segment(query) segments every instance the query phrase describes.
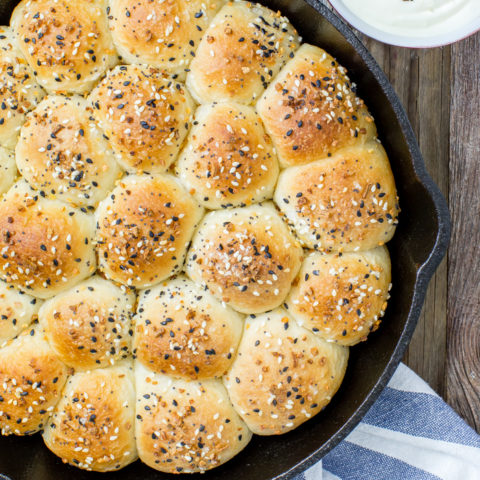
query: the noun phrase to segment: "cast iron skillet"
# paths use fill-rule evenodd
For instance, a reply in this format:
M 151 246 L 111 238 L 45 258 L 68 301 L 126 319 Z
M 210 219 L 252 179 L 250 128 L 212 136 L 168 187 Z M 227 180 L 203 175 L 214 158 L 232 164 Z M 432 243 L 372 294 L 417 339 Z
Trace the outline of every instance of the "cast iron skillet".
M 412 128 L 398 99 L 387 79 L 375 61 L 348 26 L 316 0 L 261 0 L 262 3 L 287 15 L 306 42 L 323 47 L 348 68 L 351 78 L 358 84 L 358 93 L 365 101 L 375 118 L 380 137 L 390 158 L 398 189 L 402 211 L 396 235 L 388 245 L 391 254 L 393 267 L 393 287 L 386 315 L 379 330 L 370 336 L 368 341 L 352 349 L 346 376 L 339 391 L 324 411 L 297 429 L 285 435 L 274 437 L 255 436 L 246 449 L 225 465 L 201 475 L 191 475 L 188 479 L 217 480 L 282 480 L 291 479 L 321 458 L 336 445 L 356 426 L 384 388 L 403 356 L 418 320 L 429 280 L 446 252 L 450 229 L 449 215 L 446 203 L 439 190 L 427 173 Z M 0 471 L 14 480 L 93 480 L 97 479 L 134 480 L 166 480 L 180 477 L 157 472 L 137 462 L 122 470 L 111 475 L 86 472 L 65 465 L 44 446 L 40 434 L 28 438 L 0 437 Z M 0 0 L 0 22 L 7 25 L 16 0 Z

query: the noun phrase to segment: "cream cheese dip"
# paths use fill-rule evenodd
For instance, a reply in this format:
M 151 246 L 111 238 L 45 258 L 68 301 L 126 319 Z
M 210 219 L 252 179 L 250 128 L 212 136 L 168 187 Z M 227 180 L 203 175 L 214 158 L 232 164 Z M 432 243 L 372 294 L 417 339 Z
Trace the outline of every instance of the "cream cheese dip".
M 377 29 L 392 34 L 413 37 L 428 37 L 445 34 L 461 28 L 476 18 L 480 17 L 480 0 L 342 0 L 343 4 L 360 19 Z

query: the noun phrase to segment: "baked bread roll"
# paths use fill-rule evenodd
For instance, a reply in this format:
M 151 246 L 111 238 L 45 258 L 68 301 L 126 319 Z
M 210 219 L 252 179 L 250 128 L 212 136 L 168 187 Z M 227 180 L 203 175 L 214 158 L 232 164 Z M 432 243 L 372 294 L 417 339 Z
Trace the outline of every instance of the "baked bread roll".
M 279 171 L 278 162 L 269 138 L 265 133 L 260 119 L 252 107 L 242 105 L 231 102 L 199 106 L 196 112 L 194 124 L 185 147 L 181 154 L 177 163 L 177 174 L 199 202 L 209 209 L 242 206 L 272 198 Z
M 135 319 L 135 353 L 137 360 L 153 371 L 187 379 L 203 379 L 211 377 L 220 377 L 225 374 L 232 362 L 242 333 L 243 325 L 242 317 L 236 312 L 215 299 L 211 294 L 184 276 L 183 275 L 141 293 Z
M 93 217 L 80 210 L 72 208 L 57 200 L 49 200 L 31 189 L 23 179 L 12 187 L 0 202 L 0 230 L 3 234 L 0 238 L 0 279 L 12 284 L 39 298 L 48 298 L 68 289 L 93 273 L 96 268 L 95 250 L 93 245 L 94 229 Z
M 162 1 L 140 0 L 109 0 L 109 6 L 107 10 L 110 27 L 116 48 L 126 62 L 136 64 L 148 64 L 162 68 L 172 74 L 183 76 L 191 60 L 194 56 L 198 43 L 223 0 L 166 0 Z
M 155 470 L 171 473 L 187 473 L 202 472 L 223 464 L 243 449 L 251 439 L 251 433 L 234 409 L 224 387 L 220 381 L 214 379 L 199 381 L 174 380 L 170 376 L 152 373 L 136 361 L 136 386 L 137 392 L 136 415 L 136 428 L 137 446 L 140 459 Z
M 30 435 L 43 429 L 56 404 L 59 400 L 62 389 L 67 379 L 68 369 L 55 355 L 39 328 L 31 328 L 12 341 L 5 347 L 0 350 L 0 428 L 2 435 Z
M 76 371 L 112 365 L 119 360 L 129 357 L 131 353 L 132 321 L 133 312 L 135 307 L 135 294 L 110 282 L 98 276 L 89 279 L 45 302 L 39 312 L 40 323 L 45 330 L 48 341 L 59 358 L 67 365 L 73 367 Z
M 41 304 L 41 301 L 14 288 L 0 281 L 0 348 L 5 346 L 6 342 L 18 335 L 21 331 L 27 327 L 37 318 L 37 314 Z
M 241 208 L 212 212 L 206 215 L 195 236 L 188 254 L 186 265 L 186 273 L 196 282 L 206 285 L 213 294 L 240 312 L 245 313 L 259 313 L 277 307 L 283 302 L 300 267 L 303 251 L 291 234 L 271 203 Z
M 24 121 L 26 113 L 34 108 L 43 97 L 44 91 L 36 82 L 33 72 L 26 62 L 17 46 L 13 33 L 9 27 L 0 26 L 0 146 L 13 149 L 15 146 L 20 128 Z
M 367 144 L 345 149 L 330 157 L 302 166 L 288 168 L 281 173 L 273 199 L 292 225 L 298 237 L 306 247 L 320 250 L 335 251 L 365 251 L 387 242 L 393 237 L 398 220 L 399 209 L 398 200 L 394 179 L 387 156 L 382 146 L 377 141 Z
M 302 165 L 328 156 L 343 148 L 363 143 L 376 137 L 376 128 L 374 122 L 362 100 L 355 95 L 345 69 L 337 63 L 335 59 L 320 48 L 304 43 L 282 70 L 257 103 L 257 109 L 275 146 L 282 166 Z
M 123 362 L 116 366 L 92 371 L 76 373 L 68 381 L 61 398 L 43 434 L 46 446 L 64 461 L 79 468 L 101 472 L 118 470 L 137 459 L 134 428 L 134 420 L 135 398 L 134 381 L 131 362 Z
M 118 156 L 118 160 L 125 169 L 134 172 L 160 173 L 165 171 L 175 159 L 188 130 L 194 107 L 194 103 L 184 85 L 158 69 L 151 67 L 130 65 L 115 67 L 95 89 L 89 98 L 94 108 L 94 116 L 100 126 L 108 136 Z
M 322 338 L 342 345 L 351 346 L 367 339 L 367 335 L 378 327 L 387 305 L 391 279 L 391 268 L 388 249 L 384 246 L 366 252 L 334 254 L 322 254 L 314 251 L 305 259 L 298 277 L 298 283 L 294 285 L 285 303 L 288 307 L 289 313 L 296 319 L 298 324 L 309 329 Z
M 198 103 L 209 103 L 213 101 L 234 100 L 241 103 L 249 104 L 257 99 L 298 47 L 300 39 L 288 19 L 261 5 L 243 1 L 228 2 L 217 14 L 200 42 L 187 77 L 187 86 Z
M 105 0 L 77 0 L 73 2 L 65 0 L 22 0 L 14 10 L 10 22 L 20 48 L 28 63 L 35 73 L 37 81 L 46 89 L 51 92 L 83 93 L 91 89 L 95 82 L 110 68 L 117 62 L 117 55 L 109 32 L 105 10 Z
M 4 193 L 12 186 L 15 181 L 17 174 L 17 169 L 15 159 L 15 155 L 10 151 L 1 147 L 0 148 L 0 195 Z
M 378 327 L 389 297 L 391 266 L 386 243 L 394 235 L 399 215 L 398 198 L 387 155 L 377 138 L 376 125 L 342 66 L 321 48 L 303 44 L 289 20 L 261 5 L 238 0 L 19 0 L 9 27 L 0 27 L 0 400 L 0 433 L 24 435 L 42 430 L 46 445 L 67 464 L 98 472 L 117 471 L 138 458 L 162 473 L 202 473 L 227 462 L 247 445 L 253 434 L 276 435 L 291 431 L 322 410 L 339 388 L 345 373 L 349 348 Z
M 107 198 L 101 202 L 96 212 L 97 232 L 97 247 L 100 269 L 111 279 L 125 285 L 141 288 L 152 286 L 179 271 L 183 264 L 186 251 L 194 231 L 203 214 L 203 209 L 184 189 L 175 177 L 166 174 L 154 176 L 126 176 Z
M 91 118 L 91 109 L 82 97 L 47 96 L 29 116 L 22 128 L 16 148 L 16 161 L 22 175 L 34 189 L 43 191 L 48 195 L 54 195 L 59 199 L 75 205 L 95 205 L 113 189 L 115 180 L 119 177 L 121 172 L 109 144 Z
M 254 318 L 248 318 L 245 325 L 244 332 L 235 361 L 224 381 L 235 409 L 254 433 L 261 435 L 273 435 L 285 433 L 295 428 L 322 410 L 339 388 L 345 373 L 348 357 L 348 348 L 329 343 L 297 325 L 291 316 L 284 309 L 277 309 Z

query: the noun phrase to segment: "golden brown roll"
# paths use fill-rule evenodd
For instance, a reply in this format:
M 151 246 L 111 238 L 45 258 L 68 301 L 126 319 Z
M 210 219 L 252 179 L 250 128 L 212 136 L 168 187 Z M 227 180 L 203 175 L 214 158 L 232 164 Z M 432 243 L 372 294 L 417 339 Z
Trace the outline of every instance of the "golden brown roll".
M 295 30 L 286 18 L 261 5 L 242 1 L 228 2 L 216 15 L 201 41 L 191 65 L 191 70 L 187 76 L 187 84 L 197 103 L 208 103 L 214 101 L 234 100 L 241 103 L 249 104 L 255 101 L 298 47 L 300 40 Z
M 28 117 L 21 130 L 16 149 L 16 157 L 17 165 L 22 175 L 34 189 L 43 191 L 48 195 L 54 195 L 59 199 L 77 205 L 94 205 L 113 189 L 115 180 L 120 176 L 121 172 L 109 143 L 91 119 L 92 109 L 88 107 L 88 102 L 79 96 L 67 97 L 54 95 L 46 97 Z
M 48 448 L 65 462 L 82 469 L 103 472 L 118 470 L 137 459 L 134 430 L 135 389 L 131 362 L 123 362 L 116 366 L 103 369 L 96 369 L 90 372 L 75 373 L 69 380 L 62 393 L 61 398 L 43 434 L 44 441 Z
M 96 268 L 95 250 L 93 245 L 94 229 L 94 218 L 80 210 L 72 208 L 57 200 L 44 199 L 38 192 L 32 191 L 23 179 L 12 187 L 0 202 L 0 233 L 0 278 L 37 297 L 48 298 L 68 289 L 94 272 Z
M 18 44 L 27 61 L 34 72 L 39 83 L 50 92 L 58 92 L 83 93 L 91 89 L 95 82 L 110 68 L 117 62 L 117 55 L 109 31 L 105 10 L 105 0 L 54 0 L 22 0 L 15 9 L 11 18 L 11 26 L 17 38 Z
M 36 82 L 33 72 L 28 65 L 17 46 L 13 33 L 9 27 L 0 26 L 0 141 L 0 146 L 13 149 L 16 143 L 19 131 L 25 119 L 26 113 L 34 108 L 43 97 L 44 91 Z
M 135 294 L 124 287 L 120 288 L 111 282 L 98 276 L 94 276 L 71 289 L 58 295 L 44 303 L 40 309 L 39 316 L 40 323 L 45 330 L 48 341 L 59 358 L 67 365 L 73 367 L 76 371 L 112 365 L 119 360 L 129 357 L 131 353 L 132 318 L 135 307 Z
M 68 369 L 56 356 L 49 345 L 45 340 L 40 328 L 31 328 L 23 333 L 6 346 L 0 350 L 0 430 L 3 435 L 27 435 L 35 433 L 43 429 L 56 404 L 59 400 L 62 389 L 67 379 Z
M 158 69 L 146 66 L 129 65 L 115 67 L 95 89 L 89 97 L 94 109 L 95 118 L 110 140 L 117 153 L 117 158 L 123 167 L 130 171 L 145 171 L 151 173 L 160 173 L 166 170 L 175 159 L 188 130 L 194 107 L 194 103 L 184 85 Z
M 257 109 L 276 148 L 282 166 L 302 165 L 334 153 L 342 148 L 363 143 L 374 138 L 377 134 L 374 122 L 362 100 L 355 95 L 345 69 L 337 63 L 335 59 L 320 48 L 305 43 L 282 70 L 257 103 Z
M 111 279 L 129 286 L 140 288 L 151 286 L 165 279 L 176 272 L 182 267 L 186 251 L 195 228 L 203 214 L 203 209 L 184 189 L 176 178 L 167 174 L 154 176 L 138 176 L 134 175 L 124 178 L 108 197 L 101 202 L 96 212 L 97 230 L 97 247 L 100 268 Z
M 223 0 L 164 0 L 160 1 L 144 0 L 108 0 L 109 6 L 107 10 L 110 27 L 116 48 L 127 63 L 146 64 L 160 67 L 170 73 L 183 75 L 195 53 L 198 43 Z
M 350 346 L 356 345 L 378 328 L 390 298 L 391 264 L 386 244 L 394 235 L 400 211 L 394 179 L 387 154 L 378 139 L 375 123 L 345 69 L 323 49 L 305 43 L 287 18 L 262 5 L 239 0 L 17 0 L 10 27 L 0 27 L 0 436 L 42 433 L 46 446 L 66 464 L 94 472 L 116 472 L 139 459 L 159 474 L 204 473 L 223 464 L 246 448 L 254 433 L 264 436 L 288 433 L 325 409 L 339 388 L 346 372 Z
M 298 277 L 298 283 L 294 285 L 285 303 L 291 315 L 296 319 L 298 324 L 307 328 L 328 341 L 342 345 L 351 346 L 365 340 L 370 332 L 377 329 L 384 314 L 389 296 L 388 292 L 391 285 L 391 268 L 388 250 L 383 246 L 369 251 L 354 253 L 330 254 L 312 253 L 305 259 Z
M 206 215 L 195 236 L 187 257 L 186 272 L 195 281 L 208 287 L 213 294 L 237 310 L 243 313 L 260 313 L 279 306 L 287 295 L 300 267 L 303 253 L 301 248 L 279 216 L 271 203 L 241 208 L 212 212 Z
M 135 319 L 135 354 L 137 359 L 152 371 L 189 379 L 202 379 L 224 375 L 232 363 L 243 329 L 242 316 L 216 299 L 209 293 L 183 275 L 141 293 Z
M 297 325 L 291 316 L 283 309 L 277 309 L 271 312 L 247 320 L 237 356 L 224 381 L 235 409 L 254 433 L 261 435 L 283 434 L 297 427 L 319 412 L 331 399 L 338 389 L 344 377 L 348 358 L 348 348 L 329 343 Z
M 18 335 L 21 331 L 27 327 L 37 318 L 37 314 L 41 304 L 40 300 L 24 293 L 3 282 L 0 282 L 0 348 L 4 346 L 7 341 Z
M 222 382 L 215 379 L 196 381 L 175 380 L 168 376 L 151 372 L 137 362 L 135 371 L 137 395 L 136 412 L 136 428 L 137 446 L 140 459 L 149 466 L 157 470 L 170 473 L 187 473 L 202 472 L 223 464 L 243 449 L 251 439 L 251 433 L 234 409 Z
M 1 147 L 0 148 L 0 195 L 4 193 L 12 186 L 15 181 L 17 174 L 17 169 L 15 159 L 15 155 L 10 151 Z
M 269 138 L 265 133 L 260 119 L 252 107 L 242 105 L 230 102 L 200 106 L 196 111 L 194 126 L 191 131 L 186 145 L 177 162 L 177 174 L 199 202 L 209 209 L 216 209 L 235 206 L 243 206 L 272 198 L 279 171 L 278 162 Z
M 319 250 L 346 251 L 368 250 L 388 242 L 393 236 L 398 221 L 399 207 L 394 179 L 387 156 L 382 146 L 377 142 L 372 142 L 365 145 L 345 149 L 332 156 L 307 165 L 288 168 L 281 173 L 273 199 L 293 226 L 298 237 L 305 246 Z

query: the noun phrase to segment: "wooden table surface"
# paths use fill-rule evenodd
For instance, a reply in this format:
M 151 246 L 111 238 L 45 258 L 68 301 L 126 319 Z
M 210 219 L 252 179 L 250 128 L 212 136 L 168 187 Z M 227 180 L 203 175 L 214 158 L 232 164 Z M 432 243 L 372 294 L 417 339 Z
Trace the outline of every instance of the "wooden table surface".
M 480 33 L 451 46 L 427 50 L 414 50 L 388 46 L 360 35 L 363 41 L 386 73 L 403 103 L 416 135 L 429 172 L 447 199 L 452 217 L 452 237 L 448 254 L 430 284 L 422 314 L 404 361 L 423 378 L 473 427 L 480 432 Z

